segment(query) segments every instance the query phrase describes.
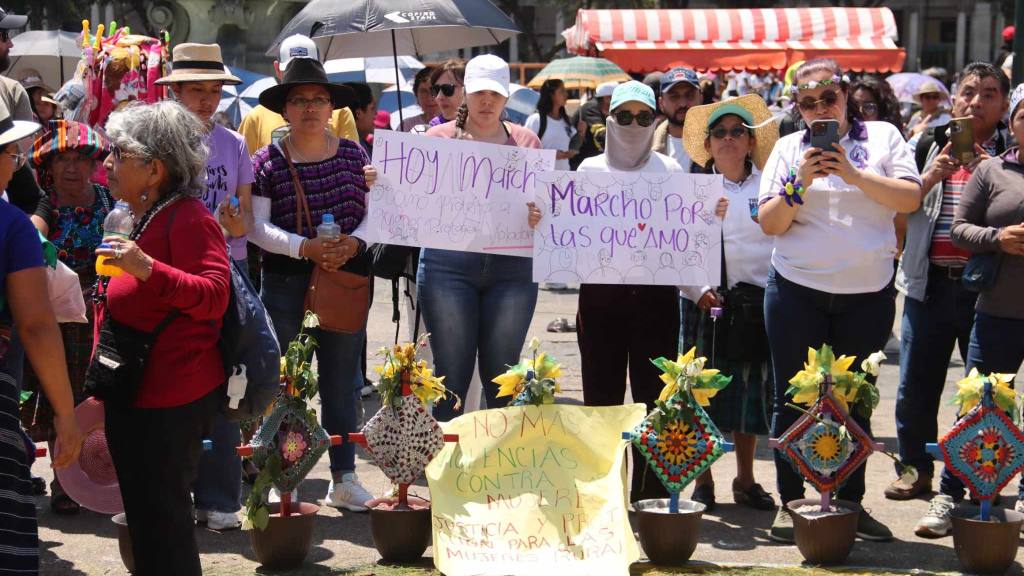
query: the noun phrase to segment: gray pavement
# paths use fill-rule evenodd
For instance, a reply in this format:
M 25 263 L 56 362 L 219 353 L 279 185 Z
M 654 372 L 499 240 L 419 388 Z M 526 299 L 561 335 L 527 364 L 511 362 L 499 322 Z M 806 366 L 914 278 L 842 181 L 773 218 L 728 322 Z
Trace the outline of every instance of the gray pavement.
M 894 476 L 891 459 L 875 454 L 867 463 L 867 494 L 863 505 L 892 529 L 897 539 L 889 543 L 857 542 L 847 564 L 867 568 L 933 572 L 954 572 L 959 568 L 950 538 L 927 540 L 913 536 L 913 526 L 927 508 L 927 498 L 902 503 L 885 500 L 881 492 Z M 802 560 L 796 548 L 769 542 L 767 532 L 774 514 L 734 506 L 730 489 L 735 462 L 731 453 L 715 464 L 717 509 L 704 517 L 700 544 L 692 559 L 699 561 L 747 565 L 799 565 Z M 74 517 L 59 517 L 50 512 L 48 496 L 38 498 L 43 575 L 126 575 L 119 556 L 115 530 L 108 517 L 86 511 Z M 369 564 L 379 560 L 370 537 L 368 516 L 324 507 L 318 518 L 313 548 L 302 574 L 328 574 L 340 569 Z M 575 334 L 547 334 L 544 327 L 557 316 L 575 317 L 577 294 L 542 291 L 529 333 L 543 338 L 545 349 L 561 361 L 565 371 L 562 385 L 565 401 L 581 402 L 580 361 Z M 258 567 L 250 547 L 248 533 L 239 531 L 221 533 L 196 528 L 205 574 L 254 574 Z M 888 359 L 880 377 L 881 402 L 872 420 L 877 439 L 895 452 L 894 404 L 898 377 L 898 346 L 891 340 Z M 371 351 L 390 344 L 395 334 L 391 320 L 390 283 L 378 282 L 368 331 Z M 327 490 L 329 471 L 325 457 L 299 489 L 303 501 L 321 502 Z M 367 460 L 365 451 L 359 450 L 357 467 L 361 479 L 370 491 L 378 495 L 388 489 L 387 479 Z M 758 480 L 770 491 L 774 491 L 774 472 L 770 454 L 763 439 L 759 445 L 755 470 Z M 948 372 L 945 396 L 948 400 L 964 368 L 957 358 Z M 953 422 L 954 409 L 944 403 L 939 423 L 947 427 Z M 36 463 L 34 472 L 50 479 L 47 459 Z M 1016 480 L 1004 492 L 1004 502 L 1014 503 Z M 364 403 L 368 416 L 378 408 L 375 399 Z M 1022 574 L 1019 563 L 1009 573 Z M 425 492 L 426 487 L 414 487 L 412 493 Z M 808 497 L 815 493 L 809 486 Z

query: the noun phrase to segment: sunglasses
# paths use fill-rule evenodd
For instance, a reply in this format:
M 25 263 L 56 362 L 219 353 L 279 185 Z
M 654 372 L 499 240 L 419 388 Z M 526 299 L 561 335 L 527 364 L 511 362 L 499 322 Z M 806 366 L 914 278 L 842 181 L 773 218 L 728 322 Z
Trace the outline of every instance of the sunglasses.
M 874 114 L 878 112 L 878 104 L 873 102 L 867 102 L 860 105 L 860 108 L 863 114 Z
M 798 104 L 800 109 L 806 111 L 813 111 L 817 109 L 819 103 L 823 104 L 827 107 L 832 107 L 837 103 L 839 96 L 838 92 L 834 90 L 827 90 L 822 93 L 820 99 L 806 98 L 799 100 Z
M 445 97 L 449 97 L 449 98 L 453 96 L 458 86 L 455 84 L 436 84 L 430 87 L 431 94 L 435 99 L 439 93 L 443 93 Z
M 145 155 L 134 153 L 127 152 L 122 149 L 116 145 L 110 144 L 110 154 L 116 162 L 120 162 L 126 158 L 139 158 L 137 159 L 147 158 Z
M 747 128 L 740 126 L 729 129 L 722 127 L 716 127 L 714 130 L 710 131 L 710 137 L 720 140 L 724 139 L 728 136 L 734 139 L 738 139 L 749 133 Z
M 621 126 L 628 126 L 635 120 L 640 127 L 648 127 L 652 125 L 655 119 L 655 115 L 651 112 L 646 110 L 636 114 L 624 110 L 614 113 L 615 121 Z
M 919 95 L 920 100 L 939 100 L 942 96 L 938 93 L 927 93 Z

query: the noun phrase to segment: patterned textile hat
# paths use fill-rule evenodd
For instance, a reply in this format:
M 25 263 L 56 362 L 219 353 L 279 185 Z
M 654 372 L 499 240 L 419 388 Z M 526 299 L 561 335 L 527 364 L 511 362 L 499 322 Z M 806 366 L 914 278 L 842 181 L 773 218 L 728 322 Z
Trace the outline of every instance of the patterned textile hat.
M 704 145 L 710 125 L 723 116 L 733 114 L 740 117 L 748 127 L 753 127 L 752 131 L 756 139 L 756 143 L 751 153 L 751 159 L 758 169 L 762 169 L 779 137 L 778 122 L 772 121 L 773 116 L 763 99 L 759 95 L 750 94 L 716 103 L 693 107 L 687 113 L 683 136 L 683 143 L 688 155 L 700 166 L 706 166 L 711 157 Z
M 242 83 L 241 79 L 231 74 L 227 71 L 223 62 L 220 45 L 213 44 L 183 43 L 176 46 L 173 50 L 171 74 L 156 80 L 156 84 L 171 84 L 183 82 L 221 81 L 229 85 L 237 85 Z
M 30 160 L 35 169 L 44 169 L 51 157 L 57 154 L 69 151 L 76 151 L 80 154 L 94 160 L 103 160 L 109 152 L 110 145 L 107 138 L 83 123 L 67 120 L 51 120 L 48 125 L 48 132 L 35 140 L 31 149 Z
M 75 408 L 75 415 L 84 434 L 84 438 L 79 459 L 66 468 L 58 469 L 55 473 L 66 493 L 83 507 L 101 514 L 116 514 L 124 511 L 116 472 L 108 447 L 104 427 L 104 403 L 89 397 Z M 55 446 L 56 452 L 61 449 L 59 442 Z
M 43 88 L 46 93 L 52 92 L 52 89 L 47 86 L 40 73 L 34 69 L 24 69 L 21 73 L 19 81 L 26 90 L 34 88 Z

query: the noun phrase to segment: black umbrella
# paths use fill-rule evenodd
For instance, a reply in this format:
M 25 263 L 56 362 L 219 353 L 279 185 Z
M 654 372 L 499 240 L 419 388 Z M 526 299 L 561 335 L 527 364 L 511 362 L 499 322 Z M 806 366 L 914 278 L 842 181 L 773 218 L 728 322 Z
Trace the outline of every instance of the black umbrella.
M 477 46 L 497 44 L 520 32 L 515 23 L 488 0 L 312 0 L 283 29 L 266 53 L 272 57 L 284 39 L 294 34 L 308 35 L 316 41 L 322 59 L 392 55 L 395 59 L 396 84 L 400 83 L 397 59 L 398 54 L 418 55 Z M 402 104 L 399 98 L 400 121 Z

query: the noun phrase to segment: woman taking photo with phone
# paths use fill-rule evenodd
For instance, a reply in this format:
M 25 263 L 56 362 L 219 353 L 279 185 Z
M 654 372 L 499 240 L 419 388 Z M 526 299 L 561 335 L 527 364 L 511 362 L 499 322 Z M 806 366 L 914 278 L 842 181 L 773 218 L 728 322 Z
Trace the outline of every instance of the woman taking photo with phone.
M 765 295 L 766 328 L 771 350 L 775 383 L 786 383 L 803 368 L 808 349 L 828 344 L 839 354 L 864 358 L 885 346 L 895 315 L 894 260 L 896 253 L 895 214 L 913 212 L 920 205 L 921 187 L 917 168 L 899 130 L 887 122 L 864 122 L 849 96 L 849 83 L 833 60 L 819 59 L 806 62 L 796 72 L 792 96 L 809 128 L 779 139 L 763 170 L 759 200 L 759 221 L 764 232 L 776 238 Z M 804 497 L 803 477 L 775 450 L 778 489 L 783 504 Z M 772 435 L 778 438 L 801 414 L 787 405 L 786 385 L 775 388 Z M 866 540 L 891 540 L 890 530 L 862 511 L 856 533 Z M 780 506 L 769 536 L 776 541 L 793 542 L 792 518 L 787 507 Z M 837 497 L 859 503 L 865 492 L 865 469 L 861 466 L 839 492 Z M 870 422 L 854 413 L 853 418 L 870 434 Z M 791 183 L 794 193 L 788 195 L 786 183 Z M 814 140 L 830 150 L 811 145 Z

